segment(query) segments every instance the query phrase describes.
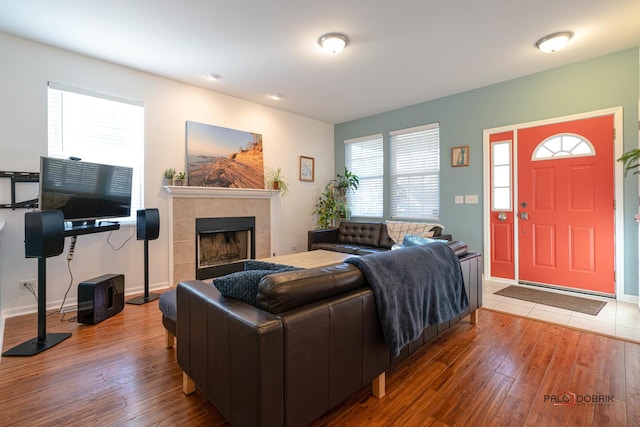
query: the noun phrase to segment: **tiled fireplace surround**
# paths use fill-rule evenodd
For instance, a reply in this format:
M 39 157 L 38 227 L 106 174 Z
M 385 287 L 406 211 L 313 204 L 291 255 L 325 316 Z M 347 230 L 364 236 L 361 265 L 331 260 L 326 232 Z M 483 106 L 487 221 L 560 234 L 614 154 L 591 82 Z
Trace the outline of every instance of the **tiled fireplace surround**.
M 255 216 L 255 233 L 256 259 L 269 257 L 271 248 L 271 202 L 272 192 L 268 190 L 240 189 L 201 187 L 176 187 L 168 186 L 164 189 L 169 193 L 169 232 L 170 276 L 172 280 L 171 286 L 175 286 L 180 281 L 195 279 L 196 263 L 196 239 L 195 218 L 234 217 Z

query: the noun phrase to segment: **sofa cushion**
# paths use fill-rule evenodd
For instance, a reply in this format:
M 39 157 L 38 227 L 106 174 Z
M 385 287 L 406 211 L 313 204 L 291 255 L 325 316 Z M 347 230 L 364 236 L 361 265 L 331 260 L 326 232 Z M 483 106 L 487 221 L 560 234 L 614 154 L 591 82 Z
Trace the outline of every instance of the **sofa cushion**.
M 385 252 L 390 249 L 379 247 L 374 247 L 360 246 L 354 253 L 355 255 L 359 255 L 359 256 L 377 253 L 381 252 Z
M 362 245 L 371 246 L 375 247 L 379 245 L 382 228 L 382 223 L 362 222 L 357 222 L 345 221 L 340 224 L 338 235 L 338 243 Z
M 312 250 L 326 250 L 350 254 L 355 254 L 356 251 L 361 248 L 361 246 L 348 244 L 330 243 L 314 243 L 311 247 Z
M 310 303 L 321 300 L 366 286 L 364 276 L 358 268 L 349 264 L 343 263 L 324 267 L 282 272 L 268 275 L 259 283 L 256 307 L 273 314 L 279 314 Z
M 176 292 L 175 288 L 162 293 L 159 298 L 159 308 L 163 315 L 168 318 L 175 322 L 177 318 L 177 311 Z

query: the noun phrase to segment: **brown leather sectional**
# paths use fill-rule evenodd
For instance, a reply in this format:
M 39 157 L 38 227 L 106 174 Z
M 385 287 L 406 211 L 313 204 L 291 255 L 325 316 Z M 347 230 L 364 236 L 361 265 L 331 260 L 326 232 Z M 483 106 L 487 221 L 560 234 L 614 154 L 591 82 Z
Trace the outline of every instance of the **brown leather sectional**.
M 372 384 L 374 394 L 384 395 L 384 372 L 468 314 L 473 324 L 477 318 L 477 310 L 482 301 L 482 262 L 480 254 L 469 253 L 459 258 L 470 308 L 449 321 L 425 329 L 421 337 L 403 348 L 399 356 L 392 359 L 383 338 L 373 293 L 361 271 L 352 264 L 343 263 L 327 267 L 284 272 L 265 276 L 260 284 L 256 307 L 222 296 L 212 285 L 199 281 L 180 282 L 177 289 L 177 360 L 185 375 L 183 385 L 186 392 L 194 391 L 194 383 L 231 423 L 238 426 L 303 426 L 318 418 L 357 391 Z
M 328 250 L 359 255 L 364 255 L 377 252 L 390 250 L 395 243 L 389 236 L 386 224 L 381 222 L 342 221 L 338 227 L 334 228 L 319 230 L 312 230 L 308 231 L 308 251 L 315 250 Z M 433 227 L 433 239 L 446 240 L 451 241 L 453 237 L 449 234 L 441 234 L 442 229 L 439 227 Z

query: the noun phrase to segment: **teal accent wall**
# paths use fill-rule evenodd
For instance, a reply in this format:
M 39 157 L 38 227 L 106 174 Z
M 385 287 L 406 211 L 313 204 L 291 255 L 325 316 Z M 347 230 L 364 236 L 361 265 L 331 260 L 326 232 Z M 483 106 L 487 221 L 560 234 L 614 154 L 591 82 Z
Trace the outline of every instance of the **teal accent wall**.
M 344 140 L 382 132 L 388 145 L 389 131 L 435 122 L 440 122 L 441 154 L 441 212 L 440 221 L 455 239 L 467 242 L 471 250 L 483 252 L 483 130 L 492 128 L 565 116 L 616 107 L 623 107 L 624 139 L 624 151 L 638 147 L 638 103 L 640 98 L 639 83 L 639 48 L 635 47 L 604 56 L 458 94 L 336 125 L 335 130 L 335 171 L 342 171 L 345 163 Z M 625 275 L 624 294 L 638 296 L 638 227 L 633 218 L 638 211 L 638 178 L 630 175 L 624 181 Z M 451 167 L 451 146 L 470 145 L 470 167 Z M 477 194 L 480 200 L 477 205 L 454 205 L 454 195 Z M 388 201 L 388 183 L 386 183 L 384 200 Z M 389 209 L 385 202 L 385 219 L 388 219 Z

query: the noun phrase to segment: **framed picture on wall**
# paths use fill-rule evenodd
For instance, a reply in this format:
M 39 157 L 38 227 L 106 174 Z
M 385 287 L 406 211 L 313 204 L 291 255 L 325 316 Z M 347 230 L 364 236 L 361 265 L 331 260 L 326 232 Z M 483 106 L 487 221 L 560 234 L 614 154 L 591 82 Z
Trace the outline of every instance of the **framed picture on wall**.
M 469 145 L 463 146 L 453 147 L 451 151 L 452 155 L 451 165 L 452 167 L 467 166 L 469 165 Z
M 314 182 L 314 158 L 304 156 L 300 156 L 300 180 L 305 181 Z

